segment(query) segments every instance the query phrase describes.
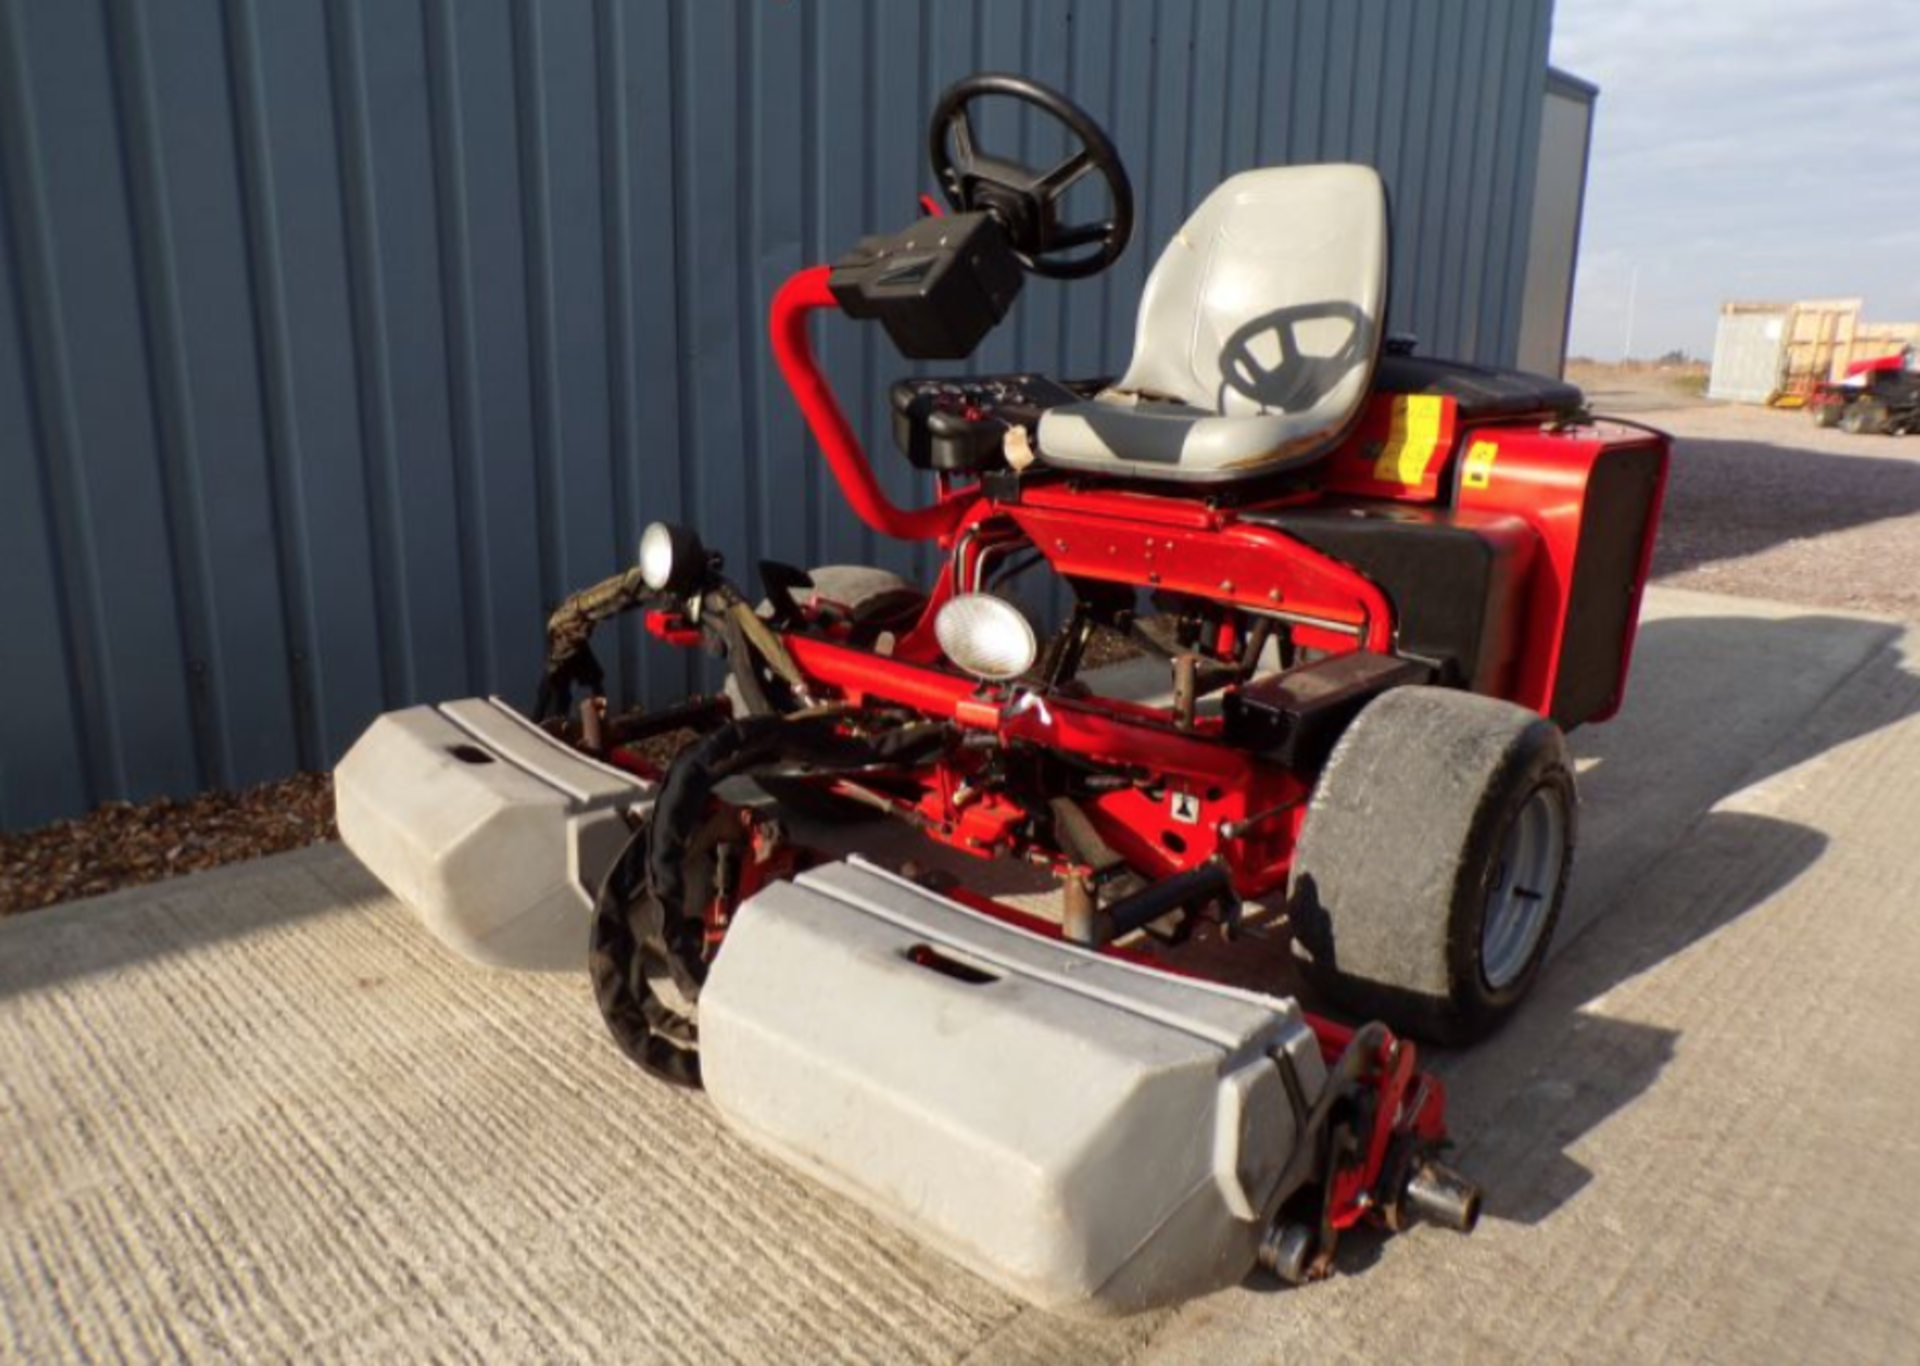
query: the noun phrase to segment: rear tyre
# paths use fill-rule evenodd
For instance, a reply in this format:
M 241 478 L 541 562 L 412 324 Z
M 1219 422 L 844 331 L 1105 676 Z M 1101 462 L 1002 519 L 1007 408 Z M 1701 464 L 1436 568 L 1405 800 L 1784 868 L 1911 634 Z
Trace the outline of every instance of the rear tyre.
M 1513 1013 L 1540 973 L 1565 896 L 1577 822 L 1575 784 L 1563 736 L 1552 722 L 1513 704 L 1452 690 L 1411 686 L 1387 693 L 1366 707 L 1339 741 L 1315 789 L 1296 853 L 1288 891 L 1295 952 L 1304 973 L 1335 1005 L 1356 1015 L 1382 1020 L 1395 1030 L 1451 1045 L 1469 1044 L 1493 1032 Z
M 1884 405 L 1872 399 L 1860 399 L 1848 406 L 1838 423 L 1845 432 L 1858 435 L 1884 433 L 1887 427 L 1888 412 Z
M 1842 410 L 1839 403 L 1814 403 L 1809 409 L 1813 425 L 1819 428 L 1831 428 L 1839 424 Z

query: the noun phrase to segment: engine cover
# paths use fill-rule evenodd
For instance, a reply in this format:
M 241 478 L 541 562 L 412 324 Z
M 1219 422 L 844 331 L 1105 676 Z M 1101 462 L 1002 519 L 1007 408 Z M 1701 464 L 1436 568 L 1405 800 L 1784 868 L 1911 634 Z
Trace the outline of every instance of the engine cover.
M 868 864 L 837 862 L 764 890 L 740 908 L 699 998 L 704 1083 L 721 1114 L 745 1136 L 1006 1289 L 1050 1311 L 1090 1316 L 1133 1312 L 1232 1285 L 1246 1276 L 1296 1138 L 1296 1115 L 1281 1068 L 1290 1068 L 1308 1107 L 1326 1081 L 1318 1046 L 1296 1003 L 1155 972 L 1010 927 Z

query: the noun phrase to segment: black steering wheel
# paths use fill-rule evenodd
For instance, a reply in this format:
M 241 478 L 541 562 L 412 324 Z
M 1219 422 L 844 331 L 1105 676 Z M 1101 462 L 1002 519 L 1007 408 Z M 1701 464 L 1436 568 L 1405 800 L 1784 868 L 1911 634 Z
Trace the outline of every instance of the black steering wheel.
M 948 203 L 959 212 L 986 211 L 1000 220 L 1023 267 L 1036 274 L 1055 279 L 1083 278 L 1108 267 L 1121 255 L 1133 235 L 1134 209 L 1131 184 L 1114 143 L 1090 115 L 1060 93 L 1022 76 L 985 72 L 958 81 L 944 93 L 934 113 L 930 129 L 931 166 Z M 1050 170 L 1038 171 L 1012 159 L 990 156 L 979 149 L 969 112 L 972 102 L 987 95 L 1007 96 L 1052 116 L 1077 139 L 1077 149 Z M 1083 224 L 1062 224 L 1058 206 L 1071 186 L 1096 169 L 1104 179 L 1112 204 L 1109 217 Z M 1061 259 L 1057 254 L 1093 244 L 1095 251 Z

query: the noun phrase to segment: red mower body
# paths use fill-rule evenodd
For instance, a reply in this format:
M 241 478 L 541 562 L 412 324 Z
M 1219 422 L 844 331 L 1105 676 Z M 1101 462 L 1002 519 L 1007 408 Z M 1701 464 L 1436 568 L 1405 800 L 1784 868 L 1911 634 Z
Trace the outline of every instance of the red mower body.
M 536 905 L 544 937 L 562 936 L 570 897 L 591 903 L 590 976 L 616 1042 L 654 1076 L 699 1085 L 704 1036 L 720 1108 L 858 1189 L 883 1162 L 909 1173 L 868 1192 L 894 1218 L 956 1237 L 974 1210 L 966 1172 L 992 1169 L 1036 1133 L 1023 1114 L 1065 1068 L 1147 1021 L 1166 1034 L 1109 1071 L 1113 1102 L 1018 1172 L 1079 1170 L 1125 1138 L 1151 1157 L 1094 1185 L 1132 1207 L 1151 1194 L 1164 1250 L 1112 1237 L 1103 1196 L 1069 1219 L 1049 1204 L 1035 1231 L 1074 1242 L 1044 1293 L 1132 1308 L 1232 1281 L 1254 1257 L 1293 1282 L 1327 1272 L 1341 1229 L 1420 1217 L 1466 1231 L 1478 1217 L 1479 1192 L 1443 1166 L 1445 1094 L 1405 1036 L 1469 1044 L 1508 1020 L 1542 971 L 1572 865 L 1577 801 L 1564 733 L 1621 707 L 1665 484 L 1669 442 L 1656 430 L 1591 417 L 1578 391 L 1553 379 L 1423 358 L 1384 335 L 1390 243 L 1383 181 L 1367 166 L 1271 168 L 1234 177 L 1207 196 L 1148 277 L 1132 365 L 1119 379 L 1071 381 L 1028 375 L 902 380 L 890 395 L 899 454 L 932 476 L 932 501 L 904 508 L 886 494 L 816 359 L 809 328 L 818 312 L 877 322 L 910 358 L 964 359 L 1009 310 L 1027 273 L 1077 279 L 1117 260 L 1133 230 L 1132 190 L 1110 139 L 1066 97 L 1018 77 L 981 74 L 949 89 L 933 117 L 930 160 L 953 215 L 933 216 L 792 277 L 773 299 L 770 327 L 775 358 L 849 506 L 877 535 L 938 546 L 939 573 L 921 587 L 869 567 L 760 565 L 758 607 L 688 527 L 652 523 L 632 569 L 572 596 L 551 619 L 535 740 L 478 703 L 396 720 L 369 742 L 341 791 L 348 842 L 486 962 L 534 920 L 500 889 L 528 862 L 470 838 L 487 820 L 522 838 L 551 883 Z M 910 865 L 872 873 L 794 833 L 848 805 L 896 817 L 948 848 L 1049 873 L 1061 895 L 1055 920 Z M 597 622 L 637 608 L 656 641 L 725 658 L 728 692 L 651 713 L 609 717 L 588 639 Z M 1306 1012 L 1277 981 L 1215 985 L 1166 951 L 1197 936 L 1238 941 L 1252 900 L 1307 984 L 1353 1024 Z M 1203 1067 L 1227 1129 L 1108 1119 L 1142 1096 L 1157 1058 L 1204 1038 L 1225 1050 Z M 1080 149 L 1049 170 L 983 154 L 966 110 L 978 98 L 1016 99 L 1064 124 Z M 1070 1017 L 1069 1045 L 1011 1100 L 1003 1029 L 1056 1042 Z M 970 1135 L 975 1164 L 914 1160 L 912 1140 L 867 1147 L 856 1111 L 882 1129 L 908 1119 L 929 1151 Z M 874 992 L 921 1032 L 906 1068 L 849 1002 Z M 1009 1220 L 968 1233 L 990 1273 L 1020 1287 L 1038 1241 L 1000 1255 Z M 389 800 L 374 775 L 416 762 L 437 765 L 433 800 Z M 837 1034 L 791 971 L 797 954 L 840 989 Z M 1091 175 L 1106 185 L 1108 217 L 1067 223 L 1067 189 Z M 1023 580 L 1072 605 L 1064 623 L 1015 602 Z M 645 742 L 680 729 L 697 737 L 662 770 Z M 1206 1182 L 1147 1190 L 1180 1163 L 1219 1167 Z M 1270 1163 L 1249 1195 L 1239 1144 Z M 498 740 L 484 752 L 450 738 L 483 723 Z M 1217 1188 L 1229 1194 L 1203 1218 L 1181 1201 Z M 1088 1247 L 1115 1279 L 1080 1284 Z M 965 1095 L 924 1084 L 950 1067 Z M 948 1196 L 898 1204 L 898 1185 Z M 441 820 L 449 792 L 474 819 Z
M 773 303 L 772 336 L 777 359 L 849 503 L 879 534 L 937 541 L 950 557 L 916 624 L 881 653 L 824 638 L 813 629 L 785 633 L 782 641 L 816 696 L 862 705 L 893 704 L 1006 743 L 1021 742 L 1157 775 L 1158 784 L 1120 788 L 1085 804 L 1101 838 L 1135 865 L 1165 877 L 1223 859 L 1238 894 L 1257 897 L 1283 887 L 1313 784 L 1301 766 L 1249 749 L 1231 714 L 1177 720 L 1161 709 L 1090 695 L 1019 707 L 1014 690 L 984 685 L 944 664 L 932 627 L 941 607 L 1014 551 L 1037 551 L 1062 579 L 1169 593 L 1214 604 L 1221 616 L 1209 653 L 1229 658 L 1253 621 L 1277 621 L 1331 675 L 1343 655 L 1417 659 L 1454 684 L 1530 708 L 1568 728 L 1610 717 L 1621 703 L 1664 488 L 1668 445 L 1659 433 L 1614 422 L 1465 417 L 1455 396 L 1376 392 L 1348 438 L 1312 475 L 1229 500 L 1045 472 L 951 489 L 925 508 L 902 510 L 886 497 L 814 358 L 805 319 L 833 307 L 823 267 L 794 276 Z M 919 773 L 917 793 L 894 804 L 933 838 L 980 857 L 1053 857 L 1025 840 L 1026 809 L 973 788 L 978 758 Z M 684 622 L 656 614 L 650 628 L 669 641 L 698 642 Z

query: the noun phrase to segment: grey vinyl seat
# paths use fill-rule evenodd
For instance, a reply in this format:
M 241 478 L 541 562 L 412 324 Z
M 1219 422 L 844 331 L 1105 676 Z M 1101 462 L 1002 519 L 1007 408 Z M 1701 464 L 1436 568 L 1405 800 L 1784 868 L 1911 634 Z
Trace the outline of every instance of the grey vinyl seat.
M 1038 430 L 1038 456 L 1051 467 L 1139 479 L 1214 482 L 1266 475 L 1313 463 L 1341 440 L 1360 414 L 1370 387 L 1384 326 L 1389 243 L 1385 189 L 1376 171 L 1361 165 L 1333 164 L 1262 169 L 1233 176 L 1208 196 L 1166 247 L 1148 280 L 1139 313 L 1134 353 L 1125 375 L 1093 399 L 1047 410 Z

